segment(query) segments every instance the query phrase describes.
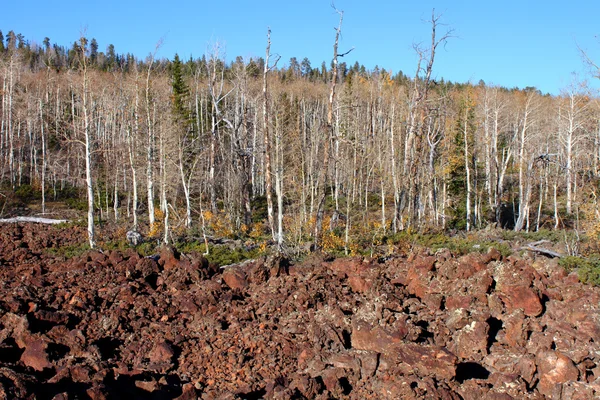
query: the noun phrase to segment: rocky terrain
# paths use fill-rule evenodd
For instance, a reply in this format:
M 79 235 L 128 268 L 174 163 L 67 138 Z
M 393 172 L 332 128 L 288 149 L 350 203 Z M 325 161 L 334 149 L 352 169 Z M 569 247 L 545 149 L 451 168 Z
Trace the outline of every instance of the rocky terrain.
M 184 255 L 166 247 L 155 257 L 142 257 L 134 251 L 89 252 L 72 260 L 54 256 L 46 250 L 82 240 L 82 230 L 33 224 L 3 224 L 0 230 L 0 398 L 43 399 L 103 399 L 107 398 L 202 399 L 401 399 L 419 398 L 442 399 L 592 399 L 600 395 L 600 289 L 580 284 L 575 274 L 568 274 L 553 260 L 528 255 L 504 258 L 492 248 L 487 254 L 453 257 L 449 251 L 427 252 L 381 261 L 360 258 L 329 260 L 314 256 L 297 265 L 272 256 L 221 269 L 210 266 L 199 254 Z

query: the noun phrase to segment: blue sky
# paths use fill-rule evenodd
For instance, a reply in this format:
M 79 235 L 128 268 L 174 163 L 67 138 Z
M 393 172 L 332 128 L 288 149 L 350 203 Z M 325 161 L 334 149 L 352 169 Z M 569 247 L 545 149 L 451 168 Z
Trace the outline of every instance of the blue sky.
M 340 51 L 356 48 L 345 60 L 350 64 L 358 61 L 370 69 L 377 65 L 395 73 L 400 70 L 412 77 L 416 64 L 413 42 L 427 44 L 430 39 L 430 28 L 427 22 L 433 8 L 442 15 L 441 21 L 454 30 L 454 37 L 438 52 L 433 76 L 457 82 L 478 82 L 481 78 L 487 83 L 510 87 L 535 86 L 543 92 L 557 94 L 573 81 L 575 72 L 581 80 L 589 78 L 576 45 L 582 47 L 600 64 L 600 0 L 545 1 L 512 0 L 498 1 L 374 1 L 336 0 L 336 7 L 345 12 Z M 47 35 L 53 43 L 69 46 L 85 28 L 89 38 L 96 37 L 101 51 L 113 43 L 119 53 L 130 53 L 143 58 L 153 51 L 157 42 L 164 39 L 157 56 L 172 58 L 176 52 L 184 59 L 190 56 L 199 57 L 216 41 L 222 44 L 228 62 L 239 55 L 246 57 L 264 57 L 267 26 L 272 29 L 272 52 L 281 54 L 281 64 L 287 64 L 290 57 L 309 58 L 314 68 L 331 59 L 334 30 L 338 20 L 329 0 L 279 1 L 194 1 L 180 0 L 173 5 L 166 1 L 110 0 L 103 1 L 63 0 L 56 2 L 35 0 L 24 6 L 14 0 L 3 4 L 0 16 L 0 29 L 5 34 L 10 30 L 23 34 L 28 40 L 41 43 Z

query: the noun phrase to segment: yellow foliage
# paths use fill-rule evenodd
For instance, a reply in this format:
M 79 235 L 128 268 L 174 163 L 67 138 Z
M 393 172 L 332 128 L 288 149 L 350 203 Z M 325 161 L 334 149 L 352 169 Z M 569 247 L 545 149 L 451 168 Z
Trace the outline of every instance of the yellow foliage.
M 600 251 L 600 206 L 597 200 L 595 191 L 593 189 L 590 195 L 590 201 L 582 203 L 580 209 L 583 215 L 581 225 L 587 237 L 587 243 L 586 247 L 589 252 L 596 252 Z
M 223 218 L 214 218 L 210 226 L 217 237 L 231 237 L 234 231 L 228 218 L 224 214 Z
M 326 230 L 322 236 L 322 247 L 324 251 L 329 251 L 338 250 L 344 247 L 345 243 L 344 239 L 338 236 L 332 231 Z
M 205 210 L 203 213 L 203 217 L 206 223 L 210 223 L 212 220 L 214 216 L 214 214 L 209 210 Z
M 148 235 L 149 238 L 155 238 L 159 237 L 163 229 L 163 225 L 164 213 L 163 211 L 157 208 L 154 213 L 155 222 L 151 224 Z
M 358 244 L 359 243 L 351 242 L 348 245 L 349 255 L 352 256 L 356 256 L 360 254 L 359 250 L 360 248 Z
M 264 229 L 263 228 L 262 223 L 254 223 L 250 226 L 252 226 L 250 233 L 249 232 L 249 237 L 256 240 L 260 238 L 264 233 Z
M 263 241 L 259 246 L 258 251 L 260 255 L 266 254 L 268 246 L 268 245 L 267 241 Z

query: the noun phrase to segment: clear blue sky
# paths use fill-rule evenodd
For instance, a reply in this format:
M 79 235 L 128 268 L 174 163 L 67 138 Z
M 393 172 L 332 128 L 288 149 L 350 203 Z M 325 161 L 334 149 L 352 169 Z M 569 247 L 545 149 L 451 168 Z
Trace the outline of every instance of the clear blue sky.
M 482 78 L 486 83 L 512 87 L 535 86 L 543 92 L 557 93 L 572 81 L 574 71 L 584 80 L 589 76 L 577 49 L 577 43 L 600 63 L 600 23 L 600 0 L 545 1 L 532 0 L 476 1 L 378 1 L 336 0 L 336 7 L 345 12 L 340 51 L 356 47 L 345 61 L 352 65 L 357 60 L 371 70 L 376 64 L 394 73 L 400 70 L 412 77 L 416 64 L 412 43 L 429 43 L 430 29 L 425 20 L 429 19 L 433 8 L 442 15 L 442 21 L 455 31 L 455 35 L 438 54 L 433 76 L 457 82 L 477 82 Z M 112 42 L 119 53 L 131 53 L 143 59 L 153 51 L 160 38 L 165 40 L 157 56 L 171 58 L 177 51 L 182 59 L 204 55 L 211 43 L 220 42 L 225 49 L 227 62 L 237 57 L 264 57 L 267 26 L 272 28 L 272 52 L 281 55 L 283 64 L 287 64 L 290 57 L 309 58 L 314 68 L 331 59 L 334 30 L 338 20 L 329 0 L 275 1 L 230 1 L 183 0 L 173 3 L 164 0 L 48 1 L 35 0 L 24 5 L 15 1 L 5 2 L 1 8 L 0 28 L 5 35 L 10 30 L 23 34 L 27 40 L 41 43 L 47 35 L 53 43 L 68 46 L 78 39 L 80 32 L 85 28 L 89 38 L 96 38 L 102 51 Z

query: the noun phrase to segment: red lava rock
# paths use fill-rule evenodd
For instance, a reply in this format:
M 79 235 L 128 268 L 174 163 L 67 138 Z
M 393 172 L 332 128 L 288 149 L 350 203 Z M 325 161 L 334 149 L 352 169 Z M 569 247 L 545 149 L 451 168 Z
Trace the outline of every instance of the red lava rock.
M 485 264 L 487 264 L 491 262 L 492 261 L 499 261 L 503 258 L 502 257 L 501 253 L 496 249 L 497 248 L 491 247 L 486 254 L 485 254 L 481 257 L 481 261 Z
M 25 350 L 21 356 L 21 360 L 25 365 L 38 371 L 42 371 L 46 368 L 51 368 L 52 364 L 49 362 L 46 350 L 48 346 L 47 342 L 38 337 L 31 336 L 24 339 Z
M 249 284 L 246 278 L 246 275 L 242 269 L 233 266 L 224 269 L 222 273 L 222 278 L 225 283 L 232 289 L 237 290 L 242 290 L 248 287 Z
M 412 268 L 417 270 L 426 272 L 433 271 L 435 264 L 437 260 L 434 256 L 427 256 L 425 257 L 420 257 L 416 259 L 412 262 Z
M 540 299 L 536 292 L 531 287 L 517 286 L 505 286 L 502 290 L 502 295 L 501 297 L 506 306 L 508 312 L 511 312 L 515 309 L 522 308 L 526 316 L 534 317 L 538 316 L 542 313 L 543 309 Z
M 37 254 L 32 250 L 74 244 L 85 234 L 82 228 L 10 226 L 0 231 L 0 397 L 15 398 L 49 397 L 41 391 L 51 387 L 52 395 L 103 399 L 120 392 L 150 397 L 211 398 L 389 398 L 492 399 L 556 397 L 581 399 L 598 397 L 600 373 L 600 288 L 587 286 L 566 275 L 556 261 L 534 256 L 502 258 L 497 252 L 456 257 L 449 251 L 438 251 L 433 257 L 424 252 L 382 261 L 359 258 L 324 261 L 324 255 L 311 255 L 302 264 L 290 265 L 281 257 L 263 257 L 218 270 L 198 254 L 180 255 L 172 248 L 163 248 L 158 256 L 142 257 L 133 248 L 125 251 L 90 252 L 70 260 L 52 257 L 49 253 Z
M 293 380 L 290 385 L 290 388 L 297 390 L 300 394 L 306 398 L 311 399 L 316 397 L 320 390 L 320 386 L 315 379 L 313 379 L 305 375 L 300 375 Z
M 182 394 L 174 399 L 175 400 L 194 400 L 198 399 L 198 396 L 195 387 L 192 383 L 187 383 L 183 385 L 182 390 Z
M 422 376 L 433 376 L 439 379 L 450 379 L 456 376 L 456 366 L 458 362 L 457 357 L 445 348 L 440 346 L 422 345 L 417 343 L 405 342 L 393 346 L 385 356 L 388 360 L 392 360 L 401 364 L 406 364 L 411 370 L 415 370 Z
M 506 375 L 511 375 L 518 376 L 525 380 L 528 384 L 532 384 L 537 369 L 534 355 L 525 355 L 521 353 L 512 353 L 505 350 L 503 351 L 487 355 L 484 360 L 483 363 L 488 370 Z
M 462 257 L 458 260 L 459 264 L 458 276 L 461 278 L 466 279 L 472 276 L 478 272 L 486 269 L 486 264 L 487 264 L 481 256 L 477 254 L 472 253 Z
M 99 385 L 96 386 L 96 385 L 91 388 L 86 390 L 86 394 L 90 397 L 91 400 L 106 400 L 107 398 L 106 394 L 105 396 L 106 389 Z
M 480 361 L 487 353 L 488 337 L 488 331 L 489 327 L 487 323 L 478 321 L 472 321 L 472 322 L 456 332 L 453 337 L 453 341 L 449 349 L 457 356 L 463 359 L 467 359 L 476 361 Z
M 169 343 L 163 341 L 156 344 L 149 354 L 150 362 L 155 363 L 170 363 L 175 353 L 172 347 Z
M 159 265 L 155 260 L 151 258 L 146 257 L 138 260 L 135 266 L 135 272 L 140 274 L 141 278 L 145 278 L 151 275 L 159 272 Z
M 564 383 L 555 385 L 551 397 L 553 399 L 585 400 L 592 399 L 596 399 L 600 397 L 600 383 L 593 383 L 591 384 L 580 382 L 569 381 Z
M 70 375 L 73 381 L 76 382 L 83 382 L 81 383 L 89 382 L 91 379 L 92 372 L 89 367 L 85 366 L 77 365 L 70 369 Z
M 112 264 L 116 266 L 124 260 L 124 257 L 121 251 L 116 250 L 109 253 L 109 260 Z
M 579 371 L 573 363 L 574 362 L 562 353 L 554 351 L 547 351 L 537 355 L 536 361 L 540 380 L 538 386 L 538 390 L 543 394 L 547 396 L 551 396 L 554 390 L 554 385 L 577 380 L 579 376 Z
M 372 282 L 368 279 L 361 276 L 353 275 L 348 276 L 348 283 L 354 292 L 359 293 L 367 293 L 372 286 Z
M 521 309 L 517 309 L 510 314 L 503 316 L 503 328 L 504 336 L 501 341 L 511 347 L 521 348 L 527 344 L 527 331 L 525 328 L 526 322 L 526 318 L 523 311 Z
M 464 309 L 468 309 L 473 301 L 473 297 L 469 295 L 462 295 L 458 295 L 450 296 L 445 299 L 445 308 L 448 310 Z
M 139 380 L 135 381 L 135 386 L 147 392 L 151 393 L 157 390 L 158 390 L 159 386 L 157 382 L 154 380 L 147 381 L 143 380 Z
M 176 268 L 184 268 L 190 266 L 189 260 L 182 258 L 181 254 L 175 249 L 171 246 L 164 246 L 160 249 L 158 264 L 165 270 L 170 270 Z
M 395 344 L 399 344 L 406 335 L 406 332 L 397 331 L 395 332 L 389 332 L 378 326 L 374 327 L 363 321 L 354 321 L 351 338 L 352 348 L 360 350 L 374 351 L 380 353 L 387 353 Z

